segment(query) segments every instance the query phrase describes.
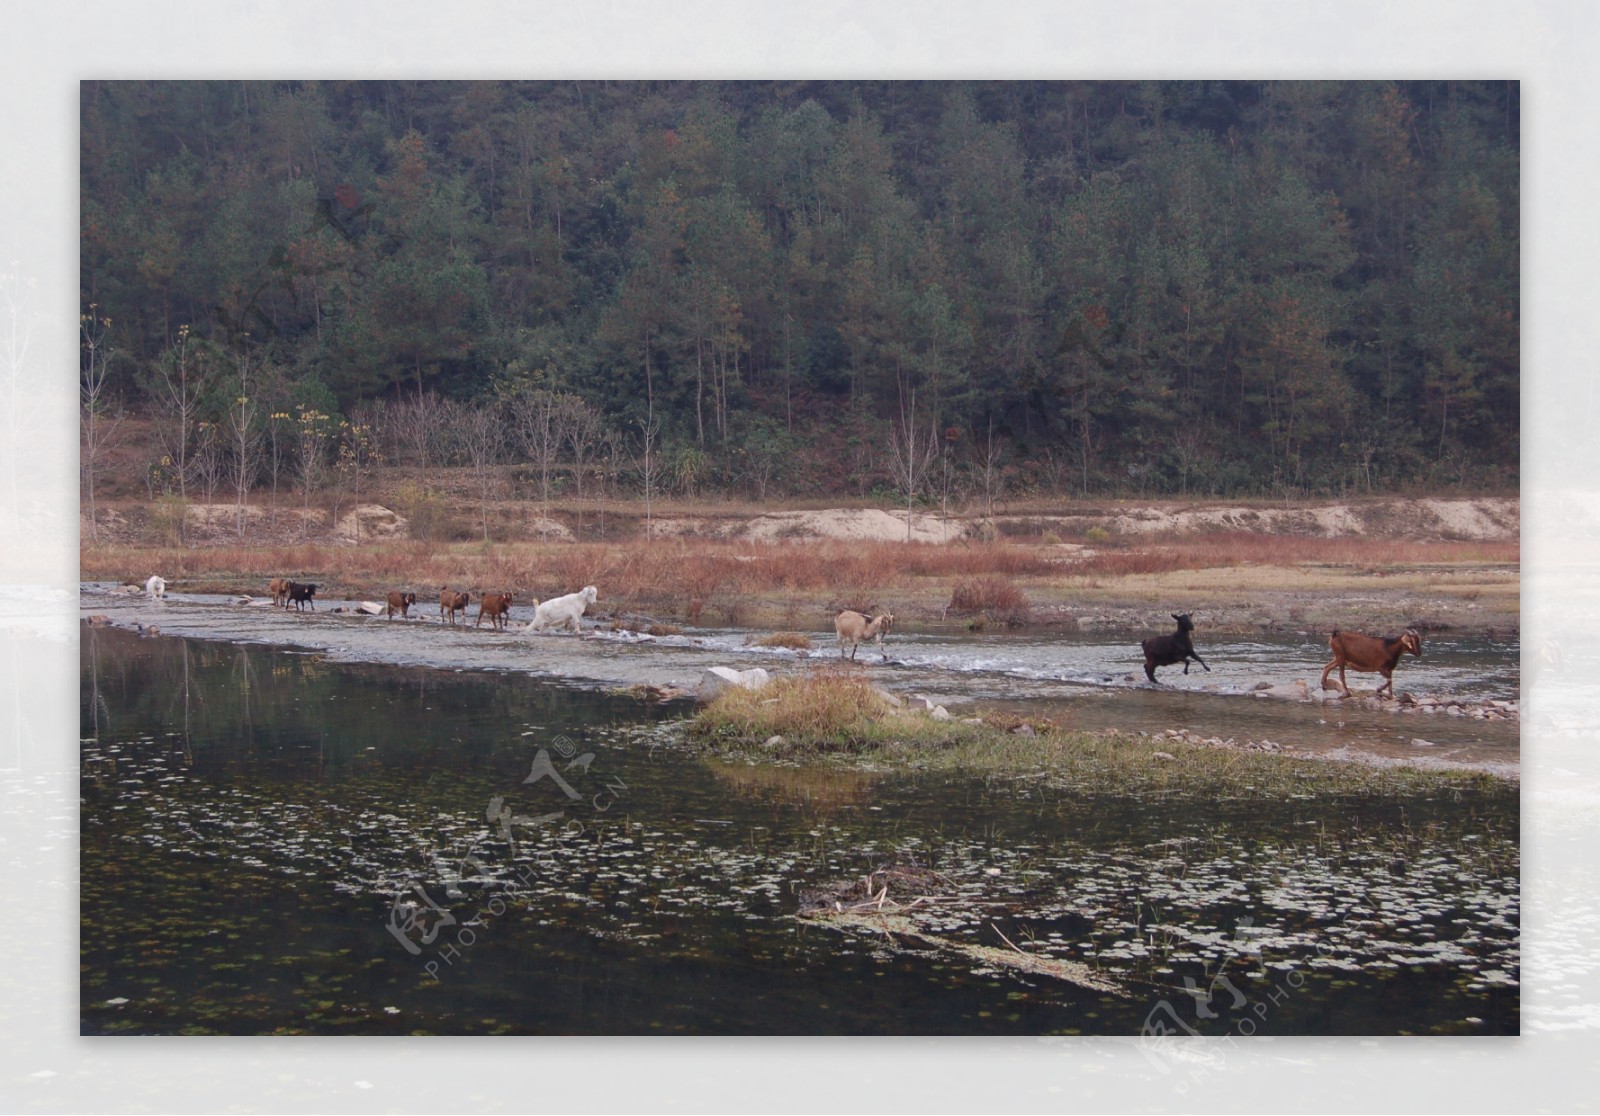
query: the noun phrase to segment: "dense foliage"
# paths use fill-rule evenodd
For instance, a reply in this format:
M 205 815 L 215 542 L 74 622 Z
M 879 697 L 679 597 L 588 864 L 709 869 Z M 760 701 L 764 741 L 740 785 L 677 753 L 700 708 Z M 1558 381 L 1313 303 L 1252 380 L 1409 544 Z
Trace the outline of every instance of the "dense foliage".
M 330 416 L 434 393 L 463 404 L 548 389 L 589 407 L 638 450 L 650 432 L 671 476 L 774 494 L 890 490 L 942 473 L 1060 492 L 1288 493 L 1515 482 L 1519 445 L 1519 89 L 1515 82 L 645 82 L 86 82 L 82 88 L 82 306 L 111 321 L 110 384 L 127 404 L 162 409 L 180 358 L 215 426 L 265 424 L 296 409 Z

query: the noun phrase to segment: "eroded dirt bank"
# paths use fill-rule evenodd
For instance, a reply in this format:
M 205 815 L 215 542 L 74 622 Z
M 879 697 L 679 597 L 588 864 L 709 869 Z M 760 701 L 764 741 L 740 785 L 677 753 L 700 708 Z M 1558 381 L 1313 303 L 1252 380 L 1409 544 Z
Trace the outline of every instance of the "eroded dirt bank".
M 1394 634 L 1403 628 L 1497 636 L 1520 631 L 1519 500 L 1510 497 L 1397 499 L 1282 505 L 1228 503 L 1092 504 L 994 518 L 914 515 L 906 552 L 906 513 L 877 508 L 783 509 L 697 508 L 644 521 L 631 505 L 599 518 L 595 508 L 552 510 L 553 520 L 534 516 L 526 503 L 498 505 L 493 517 L 503 527 L 492 544 L 416 538 L 405 514 L 368 504 L 359 544 L 349 533 L 351 516 L 318 527 L 295 518 L 279 531 L 266 517 L 248 518 L 241 538 L 233 511 L 192 506 L 186 546 L 85 542 L 84 577 L 138 583 L 159 571 L 177 592 L 262 595 L 268 578 L 288 575 L 320 584 L 324 596 L 382 600 L 391 589 L 413 589 L 424 602 L 444 583 L 474 591 L 516 589 L 519 600 L 541 599 L 594 583 L 600 590 L 599 616 L 633 622 L 826 631 L 840 608 L 888 608 L 903 622 L 934 628 L 1035 626 L 1059 631 L 1153 633 L 1176 611 L 1190 611 L 1202 631 L 1232 635 L 1305 633 L 1323 639 L 1333 627 Z M 956 588 L 964 581 L 990 578 L 1014 598 L 1011 606 L 958 607 Z M 130 538 L 138 535 L 132 511 L 121 519 Z M 283 529 L 306 541 L 289 547 Z

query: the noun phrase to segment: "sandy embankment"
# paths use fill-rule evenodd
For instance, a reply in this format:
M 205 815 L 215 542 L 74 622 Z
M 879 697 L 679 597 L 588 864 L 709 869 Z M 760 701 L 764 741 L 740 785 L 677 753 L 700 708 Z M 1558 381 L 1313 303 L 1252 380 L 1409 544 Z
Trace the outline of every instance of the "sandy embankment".
M 1520 500 L 1514 497 L 1385 499 L 1281 507 L 1184 503 L 1100 506 L 1080 513 L 996 516 L 992 525 L 1000 535 L 1053 533 L 1078 537 L 1096 529 L 1111 536 L 1146 537 L 1163 534 L 1245 532 L 1317 537 L 1364 537 L 1512 541 L 1520 535 Z M 692 516 L 656 520 L 654 530 L 657 535 L 764 541 L 779 539 L 819 539 L 899 541 L 908 539 L 906 512 L 877 509 L 828 509 L 766 513 L 751 517 Z M 915 542 L 952 542 L 984 532 L 985 519 L 912 514 L 909 536 Z

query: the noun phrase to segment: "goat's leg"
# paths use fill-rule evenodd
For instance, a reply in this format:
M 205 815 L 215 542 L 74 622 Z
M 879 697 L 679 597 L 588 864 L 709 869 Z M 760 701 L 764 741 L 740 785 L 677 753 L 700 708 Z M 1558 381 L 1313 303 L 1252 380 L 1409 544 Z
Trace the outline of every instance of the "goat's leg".
M 1206 671 L 1209 672 L 1209 667 L 1199 655 L 1197 652 L 1191 652 L 1192 656 L 1197 663 L 1198 661 Z
M 1320 689 L 1325 691 L 1331 688 L 1328 683 L 1329 674 L 1339 665 L 1339 660 L 1335 658 L 1325 665 L 1322 672 L 1320 684 Z

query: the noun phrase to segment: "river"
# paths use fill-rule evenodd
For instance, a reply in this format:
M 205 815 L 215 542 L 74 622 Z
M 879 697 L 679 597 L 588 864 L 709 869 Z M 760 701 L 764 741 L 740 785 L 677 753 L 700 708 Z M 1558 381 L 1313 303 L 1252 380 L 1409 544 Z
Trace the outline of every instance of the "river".
M 636 683 L 691 683 L 705 665 L 803 667 L 792 655 L 743 647 L 744 632 L 706 632 L 652 641 L 452 630 L 425 622 L 243 608 L 220 599 L 150 602 L 85 590 L 82 611 L 161 628 L 157 639 L 122 628 L 83 628 L 82 1026 L 85 1033 L 1045 1034 L 1234 1033 L 1516 1033 L 1519 1015 L 1518 805 L 1515 784 L 1399 800 L 1149 801 L 1053 789 L 1046 779 L 752 764 L 709 757 L 683 737 L 684 702 L 649 704 L 614 691 Z M 1126 681 L 1134 658 L 1115 640 L 912 634 L 891 638 L 891 663 L 870 667 L 886 686 L 960 702 L 1065 711 L 1077 723 L 1216 726 L 1305 746 L 1413 749 L 1415 738 L 1490 764 L 1515 761 L 1515 725 L 1256 699 L 1253 685 L 1321 668 L 1312 642 L 1199 642 L 1213 672 L 1163 670 L 1163 689 Z M 948 948 L 796 917 L 801 895 L 896 863 L 936 873 L 948 903 L 927 926 Z M 1432 639 L 1399 686 L 1516 695 L 1515 648 Z M 1003 946 L 1092 969 L 1113 992 L 983 963 L 974 948 Z

